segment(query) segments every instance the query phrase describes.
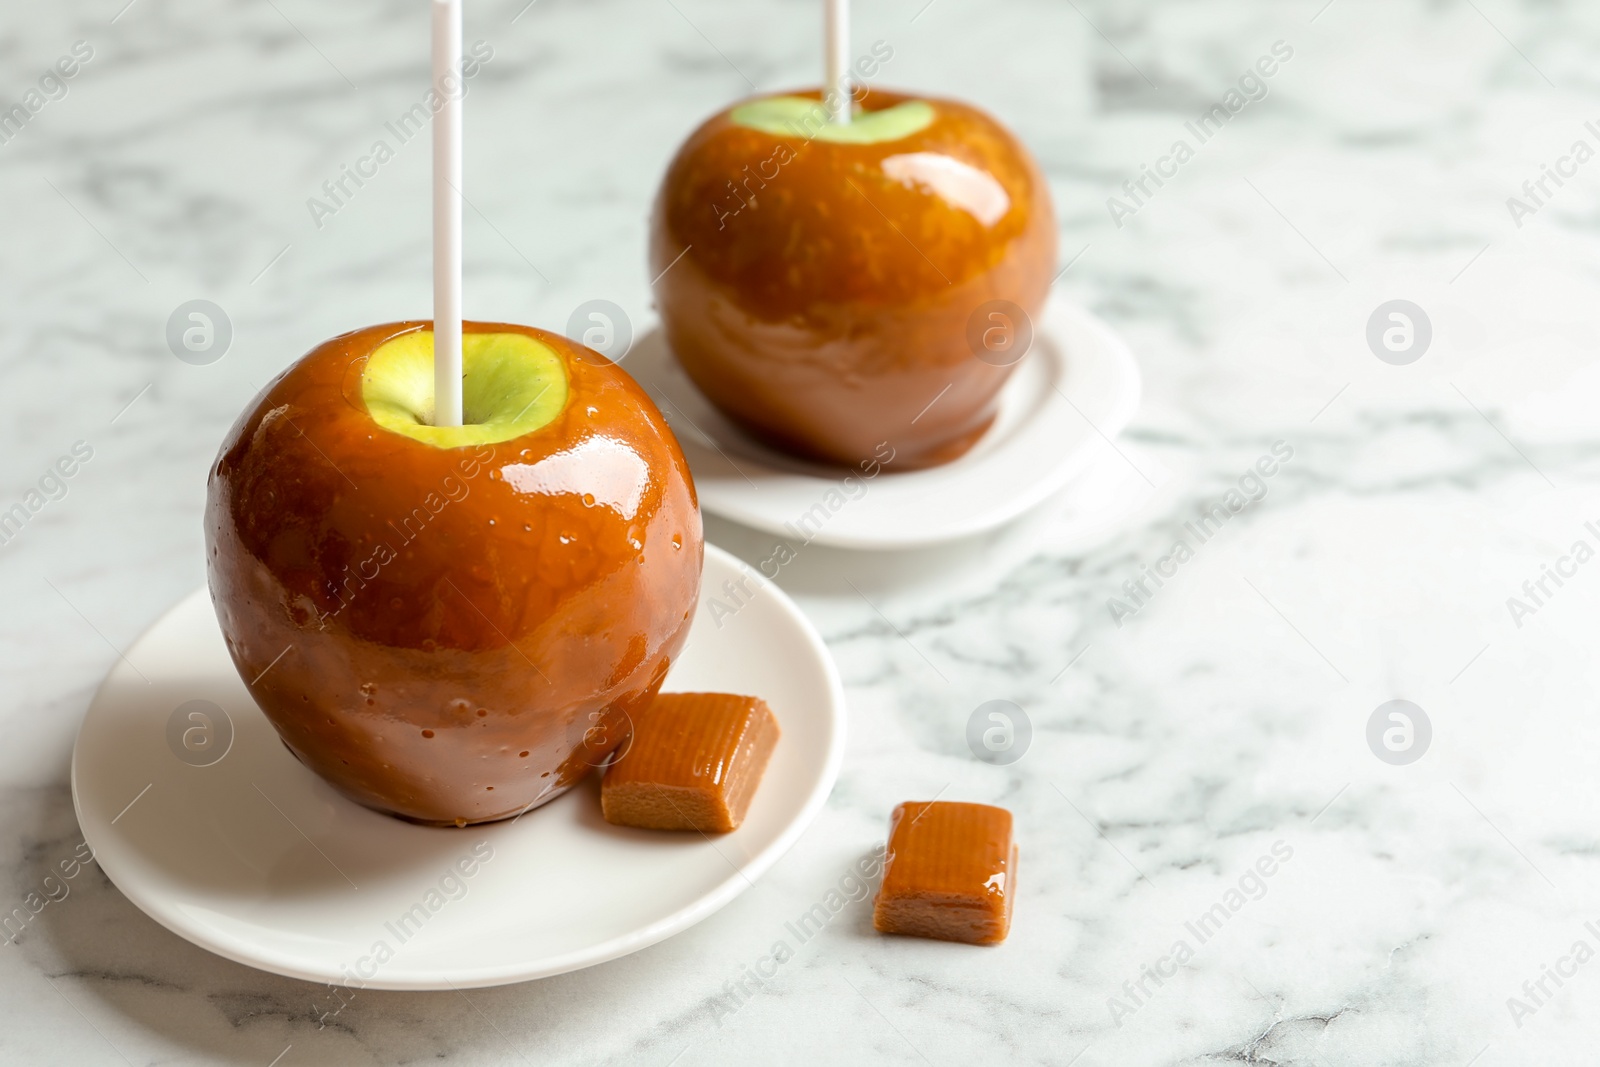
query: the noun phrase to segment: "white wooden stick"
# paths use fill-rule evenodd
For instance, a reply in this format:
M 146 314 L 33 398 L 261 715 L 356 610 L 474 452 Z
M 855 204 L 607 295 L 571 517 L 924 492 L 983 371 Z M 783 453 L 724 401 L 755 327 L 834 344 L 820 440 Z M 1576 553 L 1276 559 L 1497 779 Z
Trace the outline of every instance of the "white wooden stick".
M 824 98 L 827 103 L 830 121 L 837 124 L 850 123 L 853 103 L 850 86 L 849 47 L 849 0 L 825 0 L 825 65 L 826 77 Z
M 433 301 L 435 396 L 434 426 L 458 426 L 462 424 L 462 208 L 462 77 L 456 68 L 462 52 L 462 0 L 432 0 L 432 67 L 433 89 L 445 102 L 433 120 L 433 254 L 434 286 Z

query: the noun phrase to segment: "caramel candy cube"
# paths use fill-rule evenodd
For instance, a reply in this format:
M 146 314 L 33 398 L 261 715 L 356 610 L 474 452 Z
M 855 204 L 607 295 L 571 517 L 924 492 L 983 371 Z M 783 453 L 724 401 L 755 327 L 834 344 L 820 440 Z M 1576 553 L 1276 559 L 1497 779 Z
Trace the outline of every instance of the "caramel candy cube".
M 780 734 L 777 720 L 765 702 L 754 697 L 717 693 L 661 693 L 634 722 L 631 742 L 604 775 L 601 795 L 603 816 L 609 823 L 649 829 L 730 832 L 742 823 Z
M 976 944 L 1003 942 L 1009 932 L 1015 889 L 1017 850 L 1012 839 L 1012 816 L 1006 809 L 980 804 L 948 802 L 903 802 L 893 812 L 881 886 L 874 905 L 874 927 L 881 932 Z

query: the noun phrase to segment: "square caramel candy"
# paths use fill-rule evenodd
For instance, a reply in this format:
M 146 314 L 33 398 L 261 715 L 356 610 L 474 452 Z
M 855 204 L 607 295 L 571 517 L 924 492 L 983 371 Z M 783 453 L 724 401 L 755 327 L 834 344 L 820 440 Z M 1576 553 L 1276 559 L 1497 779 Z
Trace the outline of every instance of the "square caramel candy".
M 937 802 L 904 802 L 894 809 L 881 886 L 874 907 L 874 926 L 880 932 L 986 945 L 1003 941 L 1008 934 L 1015 894 L 1017 851 L 1012 839 L 1012 817 L 1009 811 L 985 804 Z
M 780 734 L 777 720 L 765 702 L 754 697 L 717 693 L 659 694 L 644 712 L 635 716 L 631 740 L 622 757 L 611 764 L 603 777 L 601 798 L 604 818 L 610 823 L 649 829 L 730 832 L 742 823 Z

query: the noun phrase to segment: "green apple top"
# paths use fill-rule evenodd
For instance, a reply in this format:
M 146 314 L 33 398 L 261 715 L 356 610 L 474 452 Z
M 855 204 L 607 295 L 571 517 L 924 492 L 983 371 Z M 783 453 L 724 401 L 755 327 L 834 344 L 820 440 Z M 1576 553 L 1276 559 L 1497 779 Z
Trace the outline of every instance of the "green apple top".
M 781 137 L 797 136 L 804 139 L 847 144 L 876 144 L 900 140 L 919 132 L 932 124 L 936 116 L 934 107 L 926 101 L 910 100 L 876 111 L 856 110 L 850 123 L 831 123 L 820 100 L 795 96 L 776 96 L 753 101 L 735 107 L 728 116 L 734 124 Z
M 552 422 L 567 404 L 569 386 L 566 368 L 557 354 L 536 339 L 520 333 L 466 333 L 463 338 L 463 425 L 452 427 L 433 426 L 434 388 L 433 331 L 421 330 L 403 334 L 382 344 L 369 358 L 362 377 L 361 394 L 370 415 L 382 428 L 442 448 L 499 443 L 539 429 Z

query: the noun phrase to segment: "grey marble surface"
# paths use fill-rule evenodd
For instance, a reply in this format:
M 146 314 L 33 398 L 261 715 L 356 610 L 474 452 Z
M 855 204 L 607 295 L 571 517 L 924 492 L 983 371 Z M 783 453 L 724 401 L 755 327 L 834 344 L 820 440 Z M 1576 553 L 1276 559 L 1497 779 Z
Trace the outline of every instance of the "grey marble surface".
M 313 987 L 210 957 L 144 918 L 91 864 L 76 872 L 0 956 L 0 1061 L 36 1064 L 744 1063 L 1489 1065 L 1593 1063 L 1600 941 L 1596 680 L 1600 567 L 1568 558 L 1599 516 L 1594 294 L 1600 271 L 1599 168 L 1574 143 L 1600 149 L 1599 17 L 1578 2 L 1112 2 L 859 0 L 858 33 L 896 47 L 883 81 L 977 99 L 1019 131 L 1047 168 L 1060 213 L 1065 293 L 1116 324 L 1140 353 L 1147 399 L 1122 448 L 1160 490 L 1143 514 L 1097 546 L 1057 544 L 1049 527 L 971 580 L 876 601 L 804 596 L 842 669 L 853 714 L 845 771 L 815 827 L 752 891 L 689 932 L 623 960 L 557 979 L 463 994 L 369 993 L 320 1026 Z M 22 500 L 80 440 L 94 453 L 0 553 L 0 903 L 10 910 L 76 853 L 68 770 L 73 735 L 99 679 L 154 617 L 202 581 L 200 512 L 206 467 L 232 418 L 267 378 L 321 339 L 362 324 L 428 313 L 427 146 L 411 143 L 319 229 L 305 202 L 417 98 L 426 79 L 424 4 L 96 0 L 8 7 L 0 16 L 1 98 L 16 101 L 81 40 L 94 54 L 1 150 L 0 509 Z M 654 186 L 679 138 L 731 97 L 814 81 L 817 5 L 797 0 L 472 0 L 466 36 L 495 49 L 468 96 L 467 314 L 561 328 L 580 302 L 603 297 L 649 320 L 644 224 Z M 882 833 L 894 802 L 933 795 L 1003 804 L 1016 813 L 1023 857 L 1014 935 L 991 951 L 874 936 L 866 905 L 852 905 L 742 1002 L 726 992 Z M 1279 440 L 1294 451 L 1264 490 L 1118 626 L 1108 607 Z M 236 336 L 220 363 L 190 367 L 168 353 L 163 325 L 178 303 L 203 296 L 228 310 Z M 1009 768 L 977 763 L 962 738 L 973 707 L 1013 699 L 1033 721 L 1031 749 Z M 1378 360 L 1365 339 L 1368 316 L 1390 299 L 1413 300 L 1432 321 L 1430 349 L 1405 367 Z M 1423 758 L 1394 767 L 1368 748 L 1368 717 L 1396 697 L 1416 702 L 1433 726 Z M 1293 57 L 1204 145 L 1186 129 L 1281 40 Z M 1106 202 L 1183 137 L 1196 151 L 1119 226 Z M 1549 567 L 1570 573 L 1533 602 L 1521 590 Z M 1190 925 L 1220 902 L 1228 918 L 1202 939 Z

